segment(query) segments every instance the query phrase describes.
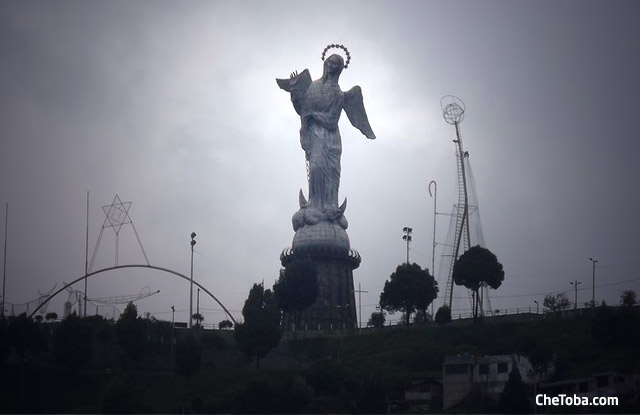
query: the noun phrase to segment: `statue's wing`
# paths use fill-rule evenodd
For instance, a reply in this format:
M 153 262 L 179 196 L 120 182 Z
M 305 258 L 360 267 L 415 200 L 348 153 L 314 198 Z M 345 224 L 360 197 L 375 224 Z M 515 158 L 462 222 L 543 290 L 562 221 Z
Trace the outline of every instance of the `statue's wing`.
M 288 79 L 276 79 L 278 86 L 284 90 L 291 93 L 291 99 L 297 113 L 300 115 L 301 102 L 307 90 L 311 84 L 312 80 L 308 69 L 306 69 L 301 73 L 296 75 Z
M 360 86 L 355 86 L 344 94 L 344 100 L 343 107 L 352 125 L 360 130 L 367 138 L 372 139 L 376 138 L 369 123 L 367 115 L 364 106 L 362 92 Z

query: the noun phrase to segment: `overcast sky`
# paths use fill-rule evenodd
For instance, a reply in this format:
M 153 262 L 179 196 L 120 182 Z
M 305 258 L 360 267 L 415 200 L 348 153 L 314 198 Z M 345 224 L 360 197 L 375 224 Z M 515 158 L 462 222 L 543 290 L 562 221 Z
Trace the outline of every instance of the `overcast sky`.
M 270 287 L 278 276 L 280 252 L 292 242 L 291 216 L 298 208 L 298 189 L 307 192 L 303 150 L 299 147 L 299 120 L 286 93 L 278 88 L 274 79 L 308 68 L 314 80 L 322 74 L 321 52 L 328 43 L 341 43 L 348 47 L 353 59 L 339 80 L 343 91 L 360 84 L 376 141 L 368 140 L 343 117 L 340 122 L 343 144 L 340 200 L 347 196 L 350 243 L 364 258 L 353 279 L 363 287 L 362 312 L 365 322 L 377 303 L 386 278 L 406 259 L 401 227 L 414 227 L 410 261 L 431 268 L 433 201 L 428 192 L 429 180 L 438 182 L 438 211 L 449 212 L 455 201 L 455 130 L 443 120 L 439 98 L 450 93 L 463 99 L 467 109 L 461 129 L 475 177 L 485 242 L 505 267 L 505 282 L 491 297 L 493 309 L 529 308 L 550 292 L 567 291 L 573 301 L 572 280 L 580 281 L 579 304 L 592 299 L 591 257 L 597 260 L 596 299 L 618 304 L 622 290 L 640 290 L 640 251 L 638 214 L 640 210 L 638 113 L 640 109 L 640 6 L 634 1 L 482 1 L 472 2 L 400 1 L 300 2 L 22 1 L 0 2 L 0 208 L 9 203 L 5 301 L 17 305 L 83 275 L 85 262 L 86 191 L 90 192 L 89 253 L 91 257 L 105 216 L 102 210 L 118 194 L 123 201 L 133 201 L 129 212 L 151 263 L 189 275 L 191 231 L 198 233 L 193 274 L 238 317 L 252 283 L 264 281 Z M 89 280 L 89 298 L 136 294 L 146 285 L 161 293 L 137 303 L 139 311 L 171 320 L 170 305 L 176 305 L 176 320 L 187 320 L 189 284 L 171 275 L 141 270 L 102 273 Z M 119 264 L 145 263 L 132 229 L 124 225 L 119 236 Z M 115 234 L 105 228 L 93 270 L 115 265 Z M 201 294 L 200 305 L 207 324 L 224 319 L 219 306 Z M 464 291 L 457 290 L 453 314 L 470 309 Z M 439 214 L 436 240 L 445 241 L 449 217 Z M 60 314 L 68 295 L 63 292 L 48 308 Z M 447 275 L 436 275 L 443 295 Z M 443 249 L 436 250 L 436 272 Z

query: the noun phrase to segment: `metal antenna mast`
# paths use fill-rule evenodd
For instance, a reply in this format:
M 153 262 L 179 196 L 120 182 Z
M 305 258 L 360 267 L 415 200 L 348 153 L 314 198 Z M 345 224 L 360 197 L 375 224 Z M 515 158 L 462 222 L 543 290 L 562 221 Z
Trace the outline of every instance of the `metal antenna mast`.
M 452 141 L 456 144 L 456 155 L 458 175 L 458 202 L 455 208 L 455 236 L 451 258 L 451 264 L 449 268 L 444 301 L 452 310 L 453 290 L 453 286 L 454 282 L 452 277 L 454 264 L 461 253 L 460 251 L 461 243 L 463 246 L 463 252 L 470 247 L 469 212 L 468 195 L 464 162 L 466 155 L 463 150 L 462 138 L 460 132 L 460 124 L 464 118 L 465 106 L 462 100 L 454 96 L 449 95 L 441 98 L 441 107 L 443 111 L 443 117 L 448 124 L 455 126 L 456 135 L 456 139 Z
M 450 229 L 452 233 L 451 254 L 446 256 L 450 258 L 444 303 L 452 309 L 454 283 L 453 278 L 453 269 L 456 261 L 462 253 L 466 251 L 473 245 L 484 245 L 477 204 L 475 188 L 468 157 L 468 152 L 464 150 L 462 137 L 459 124 L 464 120 L 465 106 L 461 99 L 454 96 L 449 95 L 441 98 L 441 106 L 444 118 L 447 123 L 455 127 L 456 137 L 453 141 L 456 147 L 457 180 L 458 198 L 451 220 Z M 485 313 L 483 302 L 486 302 L 487 310 L 491 309 L 489 297 L 483 285 L 480 295 L 479 303 L 481 315 Z M 472 292 L 468 290 L 470 303 L 473 304 Z M 473 214 L 474 223 L 470 223 Z

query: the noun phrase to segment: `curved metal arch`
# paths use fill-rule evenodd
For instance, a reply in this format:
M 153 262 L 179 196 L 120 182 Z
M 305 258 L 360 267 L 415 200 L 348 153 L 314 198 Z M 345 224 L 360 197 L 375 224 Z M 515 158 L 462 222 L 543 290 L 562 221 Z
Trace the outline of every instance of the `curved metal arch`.
M 39 309 L 50 301 L 54 297 L 69 287 L 76 283 L 95 275 L 109 271 L 112 271 L 117 269 L 132 268 L 144 268 L 157 270 L 172 274 L 182 278 L 188 281 L 192 281 L 190 278 L 178 272 L 166 268 L 149 265 L 121 265 L 107 268 L 96 271 L 94 271 L 71 282 L 66 284 L 50 296 L 40 304 L 35 309 L 30 315 L 31 318 Z M 209 295 L 212 299 L 218 303 L 235 325 L 237 322 L 231 314 L 221 302 L 206 288 L 196 281 L 192 282 Z

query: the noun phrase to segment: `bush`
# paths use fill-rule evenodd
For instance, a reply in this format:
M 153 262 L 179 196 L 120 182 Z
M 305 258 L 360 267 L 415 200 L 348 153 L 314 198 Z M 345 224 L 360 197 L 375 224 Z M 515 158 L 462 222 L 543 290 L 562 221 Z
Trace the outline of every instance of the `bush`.
M 435 321 L 438 325 L 442 325 L 450 322 L 451 320 L 451 311 L 448 305 L 445 304 L 437 310 L 435 317 Z

